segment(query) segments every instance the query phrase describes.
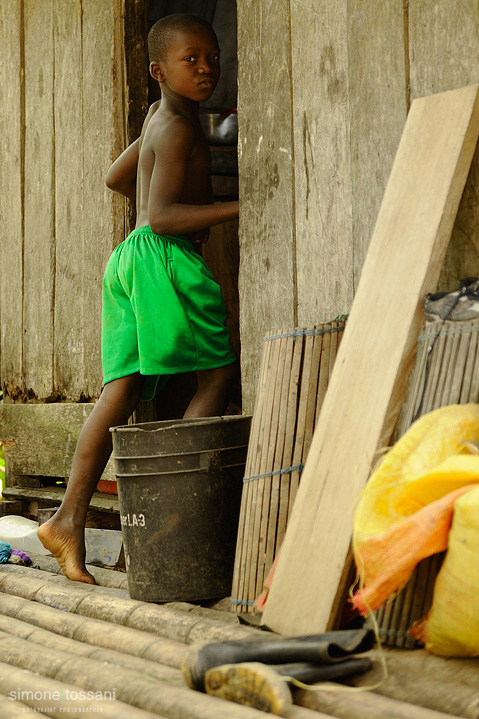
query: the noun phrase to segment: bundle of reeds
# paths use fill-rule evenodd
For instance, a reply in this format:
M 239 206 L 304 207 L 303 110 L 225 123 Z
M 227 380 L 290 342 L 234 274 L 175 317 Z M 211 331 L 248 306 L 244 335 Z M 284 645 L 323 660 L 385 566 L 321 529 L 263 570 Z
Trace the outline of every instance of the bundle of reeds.
M 316 421 L 320 411 L 344 328 L 346 322 L 340 320 L 305 328 L 272 332 L 264 338 L 264 349 L 247 456 L 237 542 L 231 601 L 233 610 L 239 613 L 254 611 L 254 602 L 263 589 L 263 584 L 285 535 L 286 527 L 299 484 L 301 472 L 309 449 Z
M 451 404 L 477 403 L 479 399 L 479 320 L 426 322 L 419 338 L 416 359 L 395 434 L 397 438 L 403 435 L 415 420 L 434 409 Z M 377 617 L 381 639 L 386 646 L 413 648 L 419 644 L 409 634 L 409 630 L 414 622 L 424 617 L 431 607 L 435 580 L 441 566 L 444 553 L 426 559 L 419 563 L 404 590 L 385 606 L 378 610 Z

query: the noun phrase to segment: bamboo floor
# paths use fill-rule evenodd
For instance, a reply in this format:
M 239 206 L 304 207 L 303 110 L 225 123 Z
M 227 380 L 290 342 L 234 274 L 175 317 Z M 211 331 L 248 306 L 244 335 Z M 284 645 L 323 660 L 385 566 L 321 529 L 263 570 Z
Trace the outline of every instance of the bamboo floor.
M 238 614 L 179 602 L 160 605 L 131 600 L 125 587 L 125 575 L 111 570 L 91 568 L 100 585 L 93 586 L 71 581 L 62 576 L 54 559 L 47 557 L 34 557 L 35 569 L 6 564 L 0 565 L 0 716 L 4 719 L 23 716 L 28 712 L 57 719 L 97 713 L 108 719 L 256 719 L 273 715 L 194 691 L 185 686 L 180 668 L 182 659 L 189 646 L 197 642 L 231 640 L 263 641 L 277 636 L 240 623 Z M 304 690 L 294 692 L 294 705 L 283 714 L 288 719 L 319 719 L 333 716 L 348 719 L 445 719 L 449 716 L 476 717 L 479 704 L 479 666 L 476 660 L 444 660 L 428 655 L 423 651 L 407 652 L 391 649 L 386 655 L 391 677 L 376 690 L 351 693 L 324 688 L 320 691 Z M 377 650 L 372 650 L 373 670 L 356 682 L 368 686 L 382 674 Z M 408 702 L 409 692 L 415 701 Z

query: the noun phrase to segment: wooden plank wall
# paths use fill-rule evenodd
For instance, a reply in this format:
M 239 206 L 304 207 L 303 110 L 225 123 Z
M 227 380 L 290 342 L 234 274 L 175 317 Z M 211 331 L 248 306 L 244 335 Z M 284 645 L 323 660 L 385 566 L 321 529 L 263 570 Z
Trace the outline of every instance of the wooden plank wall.
M 479 4 L 473 0 L 462 0 L 458 3 L 449 3 L 445 0 L 433 3 L 420 0 L 409 0 L 408 26 L 409 30 L 410 86 L 412 99 L 428 94 L 439 92 L 479 82 Z M 479 204 L 478 199 L 479 177 L 479 149 L 473 163 L 458 214 L 439 285 L 441 289 L 447 290 L 456 285 L 458 278 L 479 275 Z
M 2 171 L 0 175 L 0 219 L 2 226 L 0 237 L 0 315 L 2 332 L 0 338 L 0 378 L 7 393 L 14 396 L 23 385 L 22 374 L 23 336 L 22 305 L 23 267 L 23 239 L 24 157 L 23 151 L 24 143 L 24 88 L 22 73 L 24 46 L 20 41 L 22 24 L 22 0 L 11 0 L 0 3 L 0 51 L 1 55 L 0 76 L 2 99 L 0 106 L 0 140 L 2 152 Z
M 463 0 L 458 4 L 443 0 L 382 0 L 379 4 L 361 0 L 280 0 L 257 3 L 252 0 L 237 0 L 239 49 L 238 91 L 240 200 L 240 308 L 244 410 L 252 411 L 262 349 L 262 338 L 269 330 L 326 321 L 350 309 L 411 99 L 477 82 L 479 71 L 479 7 L 476 0 Z M 475 159 L 464 194 L 439 285 L 441 289 L 455 289 L 458 278 L 477 274 L 479 247 L 477 188 L 479 183 L 479 158 Z
M 2 232 L 0 236 L 1 276 L 0 289 L 2 324 L 0 374 L 7 402 L 66 400 L 76 402 L 98 397 L 102 383 L 100 353 L 101 277 L 112 248 L 124 238 L 124 201 L 105 188 L 106 170 L 125 145 L 123 0 L 66 0 L 6 0 L 0 4 L 0 68 L 3 96 L 0 105 L 0 131 L 3 166 L 0 181 Z
M 239 133 L 239 189 L 241 205 L 240 230 L 240 265 L 239 282 L 240 304 L 240 329 L 242 348 L 242 368 L 243 403 L 247 411 L 252 407 L 265 329 L 296 326 L 297 321 L 295 225 L 294 220 L 294 188 L 291 101 L 292 83 L 289 41 L 290 22 L 287 2 L 238 0 L 238 80 L 241 121 Z

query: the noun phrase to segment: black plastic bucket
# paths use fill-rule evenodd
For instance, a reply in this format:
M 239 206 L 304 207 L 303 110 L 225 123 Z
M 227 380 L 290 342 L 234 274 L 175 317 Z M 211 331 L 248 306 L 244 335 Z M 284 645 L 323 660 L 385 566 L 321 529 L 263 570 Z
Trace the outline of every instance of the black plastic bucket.
M 230 596 L 242 487 L 251 420 L 251 416 L 229 416 L 189 420 L 173 420 L 115 427 L 111 429 L 129 592 L 132 598 L 152 602 L 204 600 Z

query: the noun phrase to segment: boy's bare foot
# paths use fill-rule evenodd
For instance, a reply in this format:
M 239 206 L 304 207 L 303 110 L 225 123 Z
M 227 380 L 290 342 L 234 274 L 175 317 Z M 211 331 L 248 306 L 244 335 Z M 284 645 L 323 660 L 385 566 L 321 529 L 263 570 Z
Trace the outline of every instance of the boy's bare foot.
M 85 564 L 83 544 L 83 530 L 81 530 L 81 536 L 59 527 L 53 518 L 39 526 L 38 533 L 39 538 L 42 543 L 51 553 L 57 560 L 62 571 L 67 578 L 75 581 L 79 581 L 92 584 L 96 584 L 95 578 L 87 570 Z

